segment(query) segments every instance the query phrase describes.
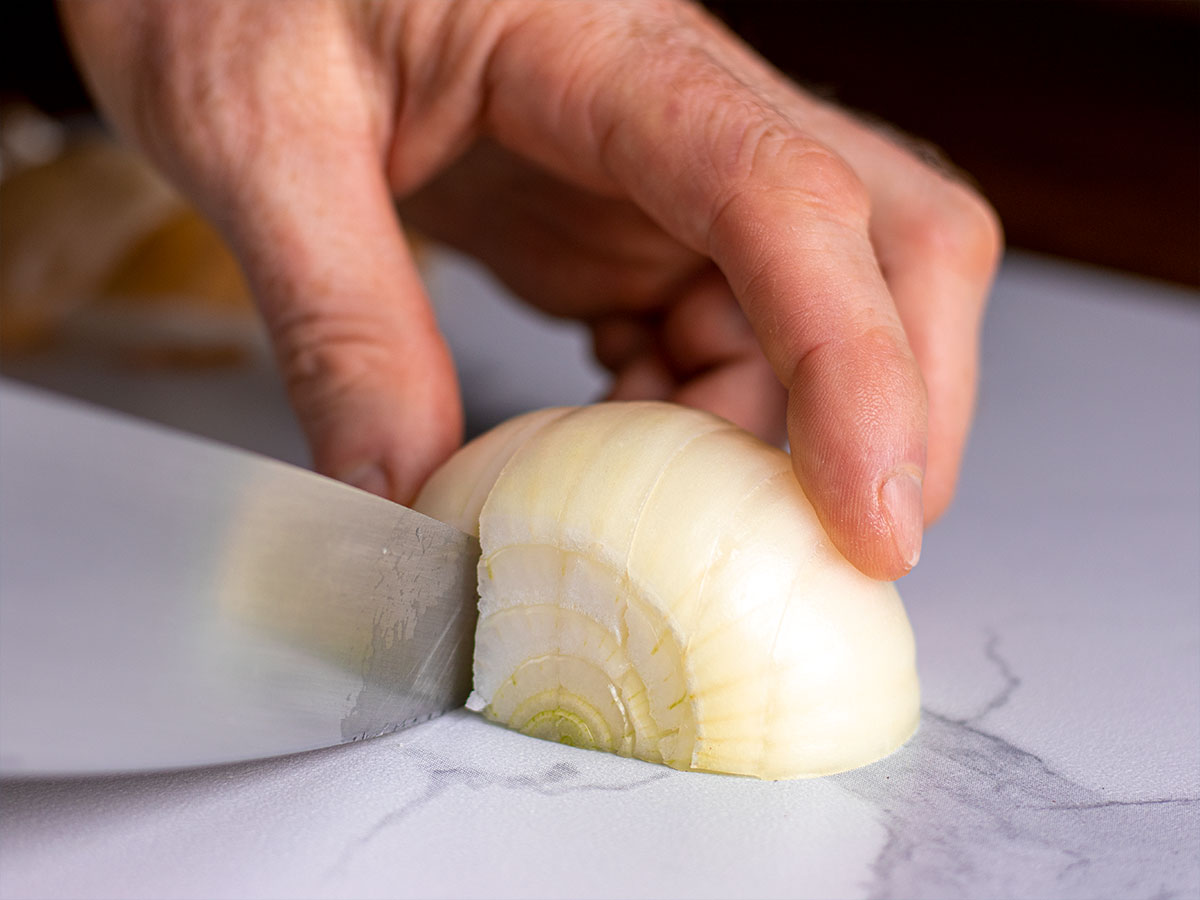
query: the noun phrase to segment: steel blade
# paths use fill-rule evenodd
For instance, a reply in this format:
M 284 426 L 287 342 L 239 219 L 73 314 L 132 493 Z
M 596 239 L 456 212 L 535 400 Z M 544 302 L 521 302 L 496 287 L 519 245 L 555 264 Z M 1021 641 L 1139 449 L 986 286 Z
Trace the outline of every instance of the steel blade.
M 463 704 L 469 691 L 478 542 L 441 522 L 299 468 L 0 381 L 0 774 L 37 775 L 149 770 L 219 763 L 295 752 L 384 734 Z

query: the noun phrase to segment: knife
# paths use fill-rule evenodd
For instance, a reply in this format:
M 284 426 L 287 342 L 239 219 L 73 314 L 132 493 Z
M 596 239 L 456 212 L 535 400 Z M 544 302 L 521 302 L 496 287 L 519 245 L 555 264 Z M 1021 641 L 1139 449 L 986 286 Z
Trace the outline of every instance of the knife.
M 478 542 L 454 528 L 388 501 L 296 467 L 0 380 L 0 776 L 50 776 L 171 769 L 269 757 L 385 735 L 463 704 L 470 690 Z

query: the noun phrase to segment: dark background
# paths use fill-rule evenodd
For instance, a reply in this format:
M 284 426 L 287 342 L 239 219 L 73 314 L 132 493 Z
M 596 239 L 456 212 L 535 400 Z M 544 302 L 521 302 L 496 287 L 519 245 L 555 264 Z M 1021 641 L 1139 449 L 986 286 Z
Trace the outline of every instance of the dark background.
M 708 6 L 795 80 L 852 108 L 866 110 L 940 146 L 954 163 L 971 174 L 999 212 L 1010 244 L 1195 285 L 1200 283 L 1200 2 L 1066 0 L 958 0 L 954 2 L 863 2 L 752 3 L 712 1 Z
M 819 2 L 758 2 L 711 0 L 706 4 L 784 71 L 806 86 L 849 107 L 871 113 L 939 146 L 957 166 L 970 173 L 1001 214 L 1009 244 L 1193 285 L 1200 283 L 1200 3 L 1189 0 L 826 0 Z M 61 114 L 87 110 L 89 103 L 61 41 L 51 3 L 5 4 L 0 41 L 0 94 L 26 96 L 44 109 Z

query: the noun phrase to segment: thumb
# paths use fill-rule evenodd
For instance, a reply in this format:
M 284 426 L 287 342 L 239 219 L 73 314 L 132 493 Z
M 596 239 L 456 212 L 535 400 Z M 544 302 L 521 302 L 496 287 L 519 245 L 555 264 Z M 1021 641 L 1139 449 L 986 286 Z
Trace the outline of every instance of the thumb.
M 316 470 L 399 502 L 409 502 L 426 478 L 461 442 L 462 412 L 452 360 L 435 321 L 377 160 L 339 160 L 329 165 L 305 165 L 293 149 L 278 166 L 256 166 L 256 175 L 240 183 L 238 209 L 228 225 L 266 322 L 289 396 L 310 444 Z
M 63 5 L 63 17 L 90 81 L 110 114 L 230 236 L 266 320 L 294 408 L 308 437 L 317 469 L 398 501 L 410 500 L 426 476 L 460 441 L 461 413 L 452 364 L 431 312 L 397 220 L 383 169 L 383 145 L 378 128 L 390 99 L 359 54 L 362 44 L 353 8 L 336 4 L 123 3 Z

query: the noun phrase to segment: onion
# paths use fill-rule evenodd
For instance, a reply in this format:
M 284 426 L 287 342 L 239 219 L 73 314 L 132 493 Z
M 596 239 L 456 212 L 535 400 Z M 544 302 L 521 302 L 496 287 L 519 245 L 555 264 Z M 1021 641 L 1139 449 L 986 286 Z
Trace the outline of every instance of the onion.
M 828 774 L 864 765 L 894 751 L 914 732 L 920 715 L 913 635 L 895 586 L 862 575 L 833 547 L 793 474 L 787 454 L 712 415 L 666 403 L 606 403 L 587 407 L 542 410 L 512 419 L 465 446 L 430 478 L 415 508 L 479 536 L 482 550 L 479 572 L 480 603 L 474 662 L 475 687 L 488 718 L 534 736 L 691 769 L 778 779 Z

